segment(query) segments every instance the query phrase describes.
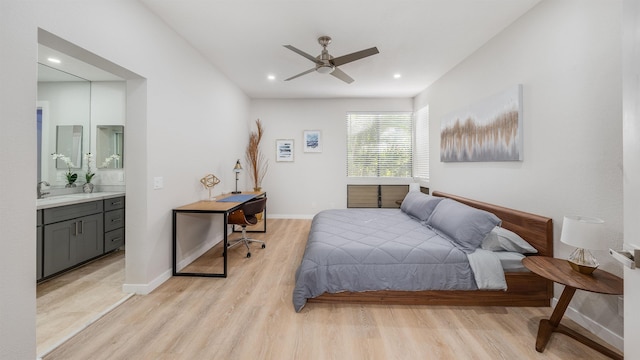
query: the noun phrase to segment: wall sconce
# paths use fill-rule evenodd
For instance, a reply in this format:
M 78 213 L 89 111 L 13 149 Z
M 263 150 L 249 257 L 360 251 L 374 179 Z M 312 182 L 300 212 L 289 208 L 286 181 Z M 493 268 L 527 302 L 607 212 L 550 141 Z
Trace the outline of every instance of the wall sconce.
M 568 259 L 569 263 L 574 270 L 584 274 L 590 274 L 600 265 L 595 257 L 590 253 L 588 249 L 599 250 L 606 250 L 606 245 L 603 241 L 603 220 L 596 218 L 580 216 L 564 216 L 561 238 L 561 242 L 576 247 Z
M 242 169 L 239 159 L 238 159 L 235 165 L 233 170 L 235 173 L 235 181 L 236 179 L 235 191 L 232 192 L 232 194 L 238 194 L 242 192 L 240 191 L 238 191 L 238 186 L 239 174 Z

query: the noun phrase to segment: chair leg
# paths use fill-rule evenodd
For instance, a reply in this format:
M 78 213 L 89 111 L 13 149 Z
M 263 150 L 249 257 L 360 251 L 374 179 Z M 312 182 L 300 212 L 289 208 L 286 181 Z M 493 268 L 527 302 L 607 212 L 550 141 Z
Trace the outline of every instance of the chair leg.
M 251 257 L 250 249 L 249 244 L 253 242 L 259 243 L 262 244 L 262 249 L 266 248 L 266 245 L 264 241 L 254 239 L 247 237 L 246 229 L 246 225 L 242 225 L 242 233 L 241 238 L 227 244 L 227 250 L 240 244 L 244 244 L 247 249 L 247 253 L 246 257 L 248 258 Z

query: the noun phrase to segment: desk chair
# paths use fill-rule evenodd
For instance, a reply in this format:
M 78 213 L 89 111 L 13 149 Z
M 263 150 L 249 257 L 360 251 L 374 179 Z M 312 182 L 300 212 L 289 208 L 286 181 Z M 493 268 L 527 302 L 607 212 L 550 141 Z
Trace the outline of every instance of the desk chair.
M 240 244 L 244 244 L 247 249 L 247 258 L 251 257 L 249 243 L 254 242 L 262 244 L 262 248 L 266 247 L 265 243 L 262 241 L 250 238 L 247 237 L 246 228 L 248 226 L 255 225 L 260 221 L 257 216 L 265 210 L 267 197 L 260 198 L 251 200 L 243 204 L 241 208 L 229 214 L 228 219 L 228 224 L 233 225 L 240 225 L 242 228 L 242 237 L 227 244 L 227 250 Z

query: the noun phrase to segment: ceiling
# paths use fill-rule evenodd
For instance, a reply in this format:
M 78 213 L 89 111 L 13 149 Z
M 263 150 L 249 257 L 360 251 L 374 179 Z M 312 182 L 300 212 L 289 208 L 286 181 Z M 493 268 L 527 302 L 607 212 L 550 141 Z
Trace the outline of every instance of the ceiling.
M 158 16 L 252 98 L 326 98 L 349 97 L 413 97 L 423 90 L 527 11 L 541 0 L 340 0 L 138 0 Z M 376 46 L 380 53 L 339 67 L 356 81 L 348 85 L 332 76 L 314 72 L 290 81 L 283 80 L 314 67 L 311 61 L 282 46 L 291 45 L 314 56 L 318 55 L 322 49 L 316 39 L 324 34 L 334 39 L 328 48 L 330 54 L 335 57 Z M 268 80 L 267 75 L 273 75 L 276 79 Z M 400 74 L 401 78 L 395 79 L 393 74 Z
M 67 81 L 123 81 L 123 79 L 111 73 L 89 64 L 62 52 L 53 49 L 42 44 L 38 44 L 38 63 L 40 64 L 38 68 L 38 82 L 47 82 L 52 81 L 56 82 Z

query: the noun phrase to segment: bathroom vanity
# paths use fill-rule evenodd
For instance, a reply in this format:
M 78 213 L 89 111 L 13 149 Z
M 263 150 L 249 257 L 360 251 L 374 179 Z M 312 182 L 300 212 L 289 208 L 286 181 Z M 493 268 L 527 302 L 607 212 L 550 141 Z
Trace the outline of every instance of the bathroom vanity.
M 79 266 L 89 261 L 116 250 L 124 245 L 125 237 L 125 197 L 123 192 L 100 192 L 102 193 L 60 195 L 37 200 L 37 280 L 40 281 Z

